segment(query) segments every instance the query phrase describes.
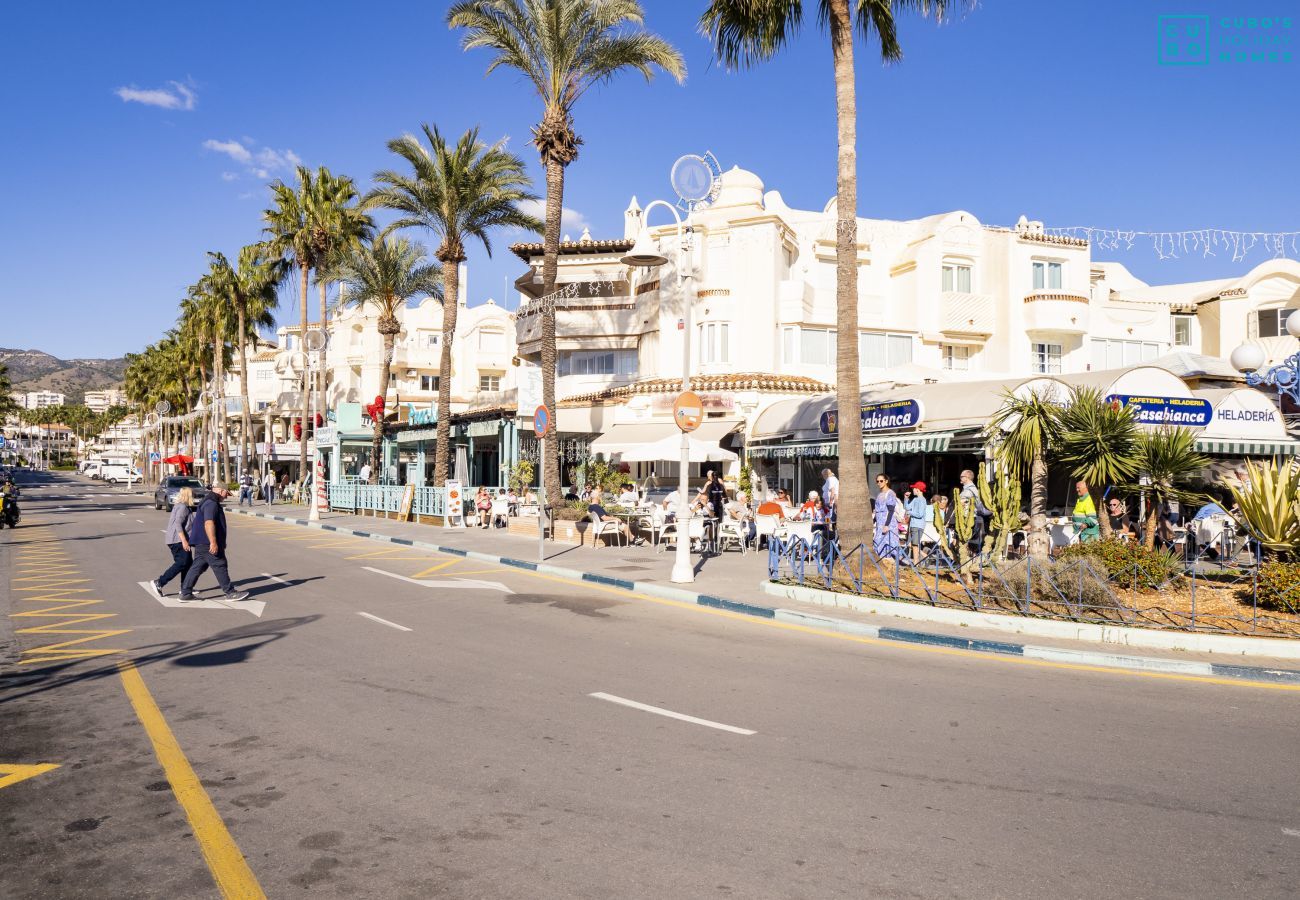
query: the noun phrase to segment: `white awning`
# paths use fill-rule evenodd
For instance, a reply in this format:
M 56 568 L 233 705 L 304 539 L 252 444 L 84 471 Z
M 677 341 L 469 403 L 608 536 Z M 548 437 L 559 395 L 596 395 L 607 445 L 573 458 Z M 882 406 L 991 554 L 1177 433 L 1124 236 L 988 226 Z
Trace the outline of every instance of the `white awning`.
M 663 440 L 679 437 L 681 433 L 673 422 L 669 421 L 615 424 L 593 441 L 590 450 L 594 455 L 613 456 Z M 740 420 L 732 419 L 704 420 L 691 436 L 693 440 L 705 444 L 717 444 L 743 424 Z

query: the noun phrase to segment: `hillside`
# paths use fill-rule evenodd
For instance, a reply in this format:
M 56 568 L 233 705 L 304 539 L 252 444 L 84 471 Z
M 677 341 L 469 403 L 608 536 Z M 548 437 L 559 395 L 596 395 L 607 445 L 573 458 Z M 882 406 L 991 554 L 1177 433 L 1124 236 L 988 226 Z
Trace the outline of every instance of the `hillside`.
M 48 390 L 66 394 L 68 403 L 81 403 L 86 391 L 121 387 L 126 363 L 125 358 L 105 359 L 61 359 L 38 350 L 24 350 L 0 348 L 0 363 L 8 366 L 10 380 L 14 391 Z

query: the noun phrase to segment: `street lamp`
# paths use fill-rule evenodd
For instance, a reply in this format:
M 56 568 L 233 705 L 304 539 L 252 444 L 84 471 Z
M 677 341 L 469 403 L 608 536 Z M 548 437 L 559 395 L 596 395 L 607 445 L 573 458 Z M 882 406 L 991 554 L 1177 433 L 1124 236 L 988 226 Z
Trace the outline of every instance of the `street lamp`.
M 685 288 L 690 266 L 690 246 L 686 239 L 688 228 L 684 224 L 676 208 L 663 200 L 654 200 L 644 208 L 642 222 L 647 221 L 650 210 L 659 205 L 670 211 L 676 223 L 679 251 L 676 269 L 678 287 L 683 299 L 684 310 L 681 325 L 683 334 L 682 391 L 690 390 L 690 324 L 692 300 Z M 694 581 L 694 570 L 690 560 L 689 531 L 688 475 L 690 438 L 688 432 L 682 430 L 682 442 L 679 481 L 679 501 L 677 513 L 677 534 L 675 560 L 669 579 L 675 583 L 690 583 Z M 668 260 L 651 239 L 648 228 L 644 224 L 634 245 L 620 261 L 630 267 L 651 268 L 666 264 Z
M 1279 364 L 1261 372 L 1267 361 L 1266 353 L 1260 345 L 1248 342 L 1236 347 L 1229 358 L 1234 368 L 1246 374 L 1247 384 L 1255 387 L 1272 386 L 1281 394 L 1285 394 L 1300 405 L 1300 350 Z M 1293 337 L 1300 338 L 1300 310 L 1290 312 L 1286 320 L 1285 330 Z

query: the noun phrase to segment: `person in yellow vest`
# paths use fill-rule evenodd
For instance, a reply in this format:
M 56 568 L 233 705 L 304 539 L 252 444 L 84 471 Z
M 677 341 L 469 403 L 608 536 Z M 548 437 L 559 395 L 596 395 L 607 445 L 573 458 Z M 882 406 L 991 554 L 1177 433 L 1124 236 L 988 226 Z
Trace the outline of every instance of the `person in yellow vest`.
M 1081 480 L 1076 483 L 1076 489 L 1078 496 L 1073 512 L 1073 523 L 1079 535 L 1080 542 L 1096 541 L 1099 537 L 1099 521 L 1095 504 L 1093 499 L 1090 495 L 1086 482 Z

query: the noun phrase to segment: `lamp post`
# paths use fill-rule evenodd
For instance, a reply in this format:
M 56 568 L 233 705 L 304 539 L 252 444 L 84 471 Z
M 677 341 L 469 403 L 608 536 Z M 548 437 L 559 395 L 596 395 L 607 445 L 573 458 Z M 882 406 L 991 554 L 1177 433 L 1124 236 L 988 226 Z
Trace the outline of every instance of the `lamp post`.
M 681 391 L 690 390 L 690 325 L 692 300 L 685 288 L 690 266 L 690 248 L 686 236 L 689 228 L 683 221 L 675 207 L 663 200 L 653 200 L 643 210 L 643 223 L 647 220 L 650 210 L 659 205 L 670 211 L 676 223 L 679 251 L 676 269 L 678 287 L 683 299 L 683 314 L 681 322 L 683 341 Z M 677 535 L 674 564 L 669 579 L 675 583 L 690 583 L 694 581 L 694 570 L 690 559 L 688 498 L 689 434 L 683 430 L 679 478 L 679 501 L 677 513 Z M 620 261 L 631 267 L 652 268 L 665 265 L 668 261 L 650 237 L 648 228 L 644 224 L 632 248 Z
M 1261 373 L 1267 360 L 1266 352 L 1259 344 L 1247 342 L 1240 345 L 1231 353 L 1230 361 L 1234 368 L 1246 374 L 1246 383 L 1254 387 L 1272 386 L 1281 394 L 1287 395 L 1300 405 L 1300 350 L 1278 364 Z M 1300 310 L 1290 312 L 1286 320 L 1286 330 L 1291 336 L 1300 339 Z

